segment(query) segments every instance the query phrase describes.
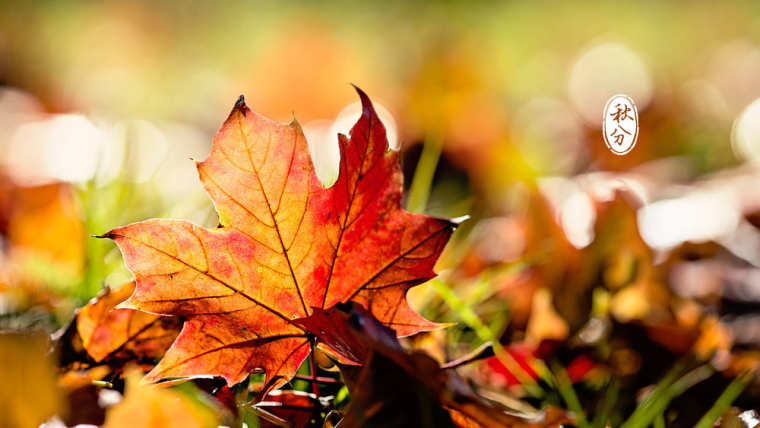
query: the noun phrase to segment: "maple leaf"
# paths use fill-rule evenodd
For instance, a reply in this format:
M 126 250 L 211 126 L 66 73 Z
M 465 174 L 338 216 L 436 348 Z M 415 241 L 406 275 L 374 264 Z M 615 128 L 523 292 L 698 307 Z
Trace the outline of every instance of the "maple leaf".
M 328 310 L 316 310 L 309 318 L 302 320 L 302 324 L 327 330 L 331 325 L 336 327 L 334 332 L 324 333 L 324 341 L 336 349 L 349 349 L 352 355 L 367 354 L 363 367 L 351 365 L 339 365 L 352 398 L 338 426 L 348 427 L 422 426 L 426 424 L 434 426 L 481 427 L 521 427 L 558 426 L 562 423 L 571 422 L 564 413 L 534 419 L 525 415 L 506 412 L 506 408 L 478 396 L 470 387 L 452 368 L 489 354 L 488 349 L 482 349 L 464 359 L 441 366 L 432 357 L 421 351 L 408 352 L 402 347 L 393 331 L 380 323 L 360 307 L 349 305 L 338 305 Z
M 127 359 L 160 358 L 176 337 L 182 323 L 180 319 L 175 317 L 166 317 L 128 309 L 112 309 L 132 294 L 135 288 L 134 282 L 129 282 L 114 290 L 107 288 L 95 299 L 79 310 L 76 319 L 77 330 L 82 340 L 83 346 L 97 363 L 111 357 Z
M 63 392 L 56 382 L 56 370 L 48 350 L 50 345 L 46 337 L 39 334 L 0 332 L 0 426 L 9 428 L 36 427 L 55 415 L 65 411 L 65 403 Z
M 117 228 L 102 236 L 115 240 L 136 280 L 136 291 L 121 307 L 186 317 L 183 329 L 160 363 L 147 376 L 147 380 L 202 375 L 222 375 L 231 386 L 245 379 L 253 370 L 265 370 L 267 390 L 281 385 L 291 378 L 310 351 L 310 332 L 294 321 L 312 315 L 313 308 L 326 309 L 342 302 L 355 301 L 401 336 L 439 327 L 413 311 L 406 301 L 406 290 L 435 276 L 433 267 L 455 227 L 455 222 L 407 212 L 401 208 L 402 179 L 397 152 L 389 150 L 384 128 L 366 94 L 357 88 L 363 106 L 362 114 L 348 135 L 338 135 L 341 155 L 337 183 L 325 189 L 316 177 L 304 135 L 297 121 L 281 125 L 249 110 L 241 97 L 215 137 L 210 155 L 197 165 L 199 176 L 218 213 L 221 227 L 210 230 L 185 221 L 154 219 Z

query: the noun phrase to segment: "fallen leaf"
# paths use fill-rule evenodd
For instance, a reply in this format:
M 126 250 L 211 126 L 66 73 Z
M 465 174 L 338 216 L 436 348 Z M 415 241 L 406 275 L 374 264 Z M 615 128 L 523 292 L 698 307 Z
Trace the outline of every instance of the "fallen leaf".
M 526 342 L 536 347 L 544 340 L 556 340 L 560 341 L 566 339 L 569 333 L 569 328 L 566 322 L 559 316 L 553 306 L 551 292 L 545 288 L 541 288 L 535 292 L 532 303 L 532 308 L 531 313 L 526 330 Z
M 258 411 L 266 412 L 282 420 L 287 421 L 288 425 L 297 428 L 303 428 L 309 426 L 321 426 L 318 421 L 323 418 L 319 415 L 323 407 L 318 399 L 312 394 L 299 391 L 290 390 L 286 391 L 274 391 L 268 395 L 265 400 L 256 404 L 254 408 Z M 274 427 L 279 426 L 264 417 L 260 417 L 258 422 L 262 428 Z
M 69 426 L 74 426 L 82 424 L 101 425 L 105 422 L 105 408 L 99 403 L 100 393 L 105 391 L 94 382 L 104 378 L 111 373 L 111 369 L 105 365 L 101 365 L 88 370 L 69 370 L 58 378 L 58 385 L 64 390 L 66 397 L 67 411 L 64 415 L 60 415 L 62 422 Z M 117 391 L 108 390 L 117 395 Z
M 115 229 L 102 236 L 115 240 L 137 282 L 135 293 L 121 307 L 188 318 L 179 336 L 156 368 L 147 375 L 147 380 L 204 375 L 220 375 L 231 385 L 242 381 L 255 369 L 265 370 L 267 390 L 289 381 L 309 352 L 308 333 L 293 320 L 310 316 L 315 308 L 325 309 L 346 301 L 357 302 L 402 336 L 439 327 L 417 314 L 406 302 L 406 290 L 435 276 L 433 267 L 456 224 L 401 209 L 402 181 L 397 152 L 389 150 L 385 132 L 368 97 L 357 88 L 363 107 L 362 115 L 348 136 L 339 136 L 341 158 L 338 181 L 330 188 L 323 188 L 315 174 L 305 138 L 297 121 L 280 125 L 249 110 L 241 97 L 215 138 L 209 158 L 197 164 L 199 175 L 219 214 L 221 228 L 209 230 L 184 221 L 150 220 Z
M 12 428 L 36 427 L 63 410 L 64 406 L 63 393 L 56 383 L 56 371 L 49 354 L 49 342 L 43 335 L 9 333 L 0 335 L 0 426 Z
M 367 358 L 368 350 L 364 343 L 356 337 L 349 325 L 349 310 L 347 306 L 346 310 L 326 310 L 315 308 L 311 316 L 296 320 L 295 323 L 313 333 L 319 340 L 320 344 L 325 346 L 339 356 L 343 357 L 342 363 L 347 364 L 362 364 Z M 334 309 L 340 308 L 342 305 L 336 305 Z
M 119 304 L 127 299 L 133 292 L 135 287 L 134 282 L 129 282 L 115 290 L 107 288 L 95 299 L 79 310 L 76 319 L 77 329 L 84 347 L 96 362 L 100 362 L 109 357 L 133 360 L 160 358 L 176 338 L 182 323 L 181 319 L 174 317 L 168 317 L 127 309 L 113 309 Z
M 520 385 L 521 383 L 516 374 L 504 365 L 504 363 L 494 356 L 484 360 L 486 364 L 484 370 L 486 375 L 491 383 L 502 387 Z M 532 379 L 537 379 L 538 375 L 534 369 L 534 365 L 536 349 L 532 345 L 528 345 L 523 343 L 518 343 L 507 346 L 505 350 L 526 374 Z
M 585 354 L 581 354 L 575 358 L 568 364 L 567 369 L 568 378 L 569 378 L 571 382 L 576 383 L 582 381 L 597 365 L 592 358 Z
M 161 388 L 140 382 L 141 373 L 137 370 L 127 374 L 127 381 L 124 401 L 109 409 L 106 415 L 105 428 L 131 428 L 135 427 L 158 428 L 171 426 L 192 428 L 217 427 L 221 423 L 217 419 L 215 409 L 172 389 Z
M 478 396 L 463 379 L 456 374 L 455 370 L 442 368 L 433 358 L 422 352 L 406 352 L 392 332 L 360 307 L 331 308 L 325 315 L 334 322 L 344 324 L 338 331 L 351 333 L 352 338 L 340 341 L 344 343 L 362 343 L 367 353 L 367 360 L 363 366 L 342 365 L 341 370 L 351 395 L 351 401 L 339 426 L 344 427 L 427 426 L 494 427 L 518 427 L 559 426 L 560 420 L 550 423 L 541 414 L 529 416 L 508 411 L 502 406 Z M 344 316 L 333 316 L 338 312 L 344 312 Z M 565 416 L 562 422 L 570 422 Z

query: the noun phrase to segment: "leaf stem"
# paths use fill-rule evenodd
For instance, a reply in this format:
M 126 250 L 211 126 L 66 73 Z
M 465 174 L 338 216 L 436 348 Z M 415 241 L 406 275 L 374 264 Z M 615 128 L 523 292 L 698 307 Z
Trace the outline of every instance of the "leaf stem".
M 318 379 L 317 372 L 316 362 L 315 358 L 316 344 L 314 339 L 312 339 L 310 344 L 311 348 L 311 354 L 309 355 L 310 367 L 310 374 L 311 386 L 313 394 L 319 399 L 320 396 Z

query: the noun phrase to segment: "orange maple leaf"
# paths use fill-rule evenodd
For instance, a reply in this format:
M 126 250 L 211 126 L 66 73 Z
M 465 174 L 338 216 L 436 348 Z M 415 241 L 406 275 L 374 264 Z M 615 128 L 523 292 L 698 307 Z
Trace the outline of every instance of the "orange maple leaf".
M 134 293 L 122 306 L 154 313 L 183 316 L 187 319 L 179 336 L 160 362 L 147 376 L 147 380 L 202 375 L 222 375 L 231 386 L 245 379 L 253 370 L 264 369 L 268 389 L 279 386 L 290 380 L 310 351 L 310 332 L 293 321 L 309 316 L 315 308 L 327 309 L 341 302 L 353 301 L 367 308 L 376 318 L 403 336 L 438 327 L 412 310 L 406 300 L 406 290 L 435 276 L 433 267 L 457 223 L 404 211 L 401 206 L 402 179 L 397 152 L 389 150 L 384 128 L 366 94 L 357 88 L 363 107 L 362 115 L 347 136 L 339 135 L 341 159 L 338 181 L 329 188 L 323 188 L 315 174 L 304 135 L 297 121 L 286 124 L 276 123 L 248 109 L 241 96 L 215 138 L 209 157 L 197 165 L 200 178 L 219 215 L 220 227 L 211 231 L 185 221 L 154 219 L 118 228 L 103 235 L 116 241 L 138 284 Z
M 114 290 L 107 288 L 95 299 L 79 310 L 76 319 L 77 330 L 82 340 L 82 345 L 97 363 L 112 357 L 128 359 L 157 358 L 161 357 L 180 331 L 181 320 L 173 317 L 165 317 L 129 309 L 112 309 L 132 294 L 135 288 L 134 282 L 129 282 Z

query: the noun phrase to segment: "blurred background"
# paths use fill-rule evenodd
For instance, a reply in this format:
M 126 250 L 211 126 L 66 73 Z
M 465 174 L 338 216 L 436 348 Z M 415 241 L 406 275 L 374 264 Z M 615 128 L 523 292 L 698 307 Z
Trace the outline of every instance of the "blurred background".
M 117 286 L 131 279 L 114 244 L 89 237 L 126 223 L 153 217 L 183 218 L 214 227 L 217 217 L 202 189 L 191 159 L 205 159 L 213 136 L 241 93 L 254 111 L 283 122 L 295 116 L 306 131 L 316 163 L 334 154 L 338 131 L 346 132 L 359 113 L 351 82 L 370 94 L 403 157 L 408 209 L 446 217 L 470 215 L 440 261 L 441 278 L 412 290 L 413 303 L 432 320 L 458 322 L 457 327 L 418 339 L 416 344 L 444 360 L 487 340 L 498 340 L 520 361 L 552 355 L 568 367 L 581 356 L 577 380 L 598 367 L 590 391 L 608 387 L 611 378 L 632 379 L 629 389 L 649 384 L 683 354 L 696 355 L 727 376 L 713 381 L 723 388 L 730 377 L 756 365 L 760 330 L 760 7 L 756 2 L 377 2 L 188 2 L 108 1 L 0 2 L 0 330 L 55 330 L 106 285 Z M 614 156 L 604 145 L 601 128 L 604 103 L 615 93 L 629 94 L 637 104 L 640 120 L 638 145 L 626 156 Z M 495 360 L 470 375 L 497 391 L 520 378 Z M 707 386 L 703 392 L 712 401 L 722 388 Z

